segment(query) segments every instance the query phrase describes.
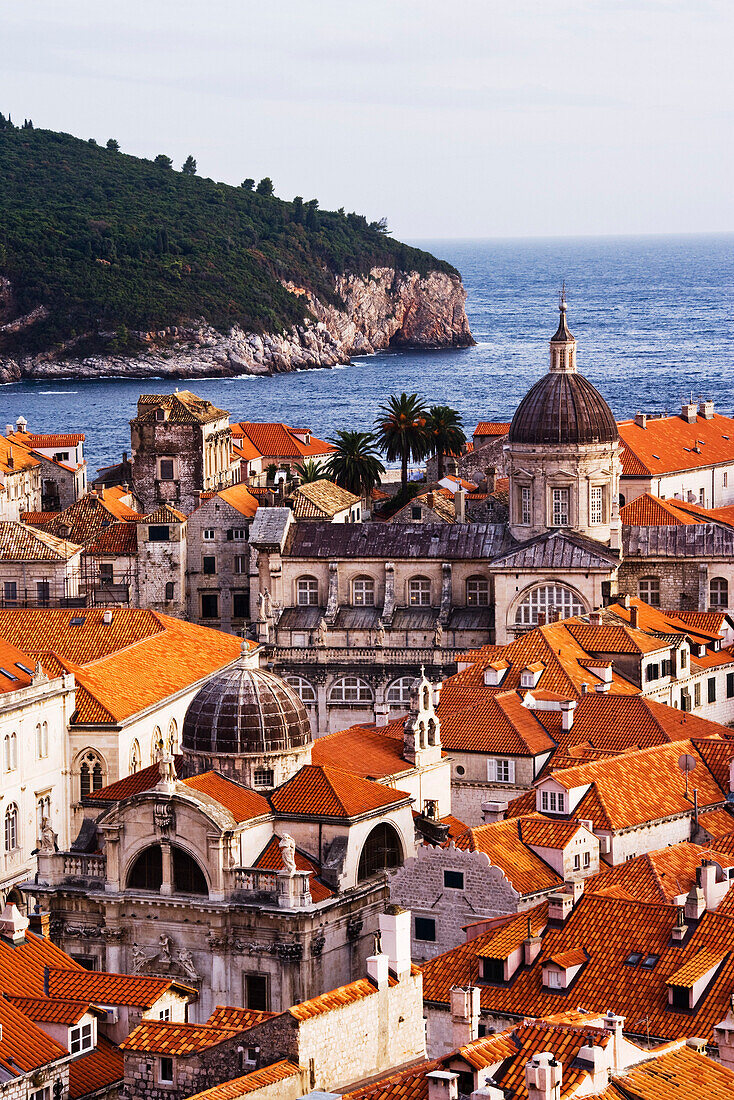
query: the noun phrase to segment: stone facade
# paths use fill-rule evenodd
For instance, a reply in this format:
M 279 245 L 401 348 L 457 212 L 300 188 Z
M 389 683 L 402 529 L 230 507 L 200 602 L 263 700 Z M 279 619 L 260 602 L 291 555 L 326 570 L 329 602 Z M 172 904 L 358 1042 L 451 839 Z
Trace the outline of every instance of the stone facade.
M 216 495 L 202 503 L 188 518 L 187 572 L 187 617 L 190 621 L 241 634 L 250 620 L 250 588 L 249 565 L 250 559 L 248 537 L 251 517 L 247 517 L 220 496 Z
M 187 523 L 169 509 L 159 509 L 137 524 L 136 595 L 133 599 L 133 605 L 184 618 L 186 611 Z

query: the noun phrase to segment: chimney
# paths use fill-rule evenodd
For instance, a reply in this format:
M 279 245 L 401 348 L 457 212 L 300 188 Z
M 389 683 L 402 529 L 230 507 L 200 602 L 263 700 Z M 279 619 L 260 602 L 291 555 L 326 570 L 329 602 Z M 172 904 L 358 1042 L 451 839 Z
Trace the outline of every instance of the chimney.
M 29 928 L 34 934 L 45 939 L 50 939 L 50 913 L 38 910 L 30 915 L 29 920 Z
M 591 1078 L 589 1088 L 595 1093 L 602 1091 L 609 1083 L 609 1064 L 607 1050 L 599 1044 L 591 1043 L 580 1048 L 577 1056 L 578 1062 L 582 1064 Z
M 714 418 L 714 402 L 710 400 L 705 400 L 699 404 L 699 415 L 704 419 L 709 420 Z
M 466 516 L 465 503 L 466 495 L 462 486 L 454 492 L 454 498 L 456 522 L 461 523 L 465 523 L 465 514 Z
M 486 478 L 487 492 L 490 494 L 496 491 L 497 475 L 496 467 L 490 465 L 486 470 Z
M 366 969 L 368 977 L 372 980 L 379 990 L 387 989 L 389 978 L 389 960 L 387 955 L 379 951 L 366 959 Z
M 572 911 L 574 902 L 573 898 L 570 894 L 563 892 L 559 892 L 548 895 L 548 919 L 554 921 L 564 923 Z
M 542 943 L 541 936 L 533 934 L 531 918 L 528 914 L 527 923 L 527 935 L 523 943 L 523 961 L 525 966 L 531 966 L 540 953 Z
M 705 859 L 697 870 L 697 883 L 703 892 L 705 907 L 707 910 L 712 911 L 717 907 L 722 892 L 721 887 L 717 891 L 717 864 L 712 860 Z M 728 878 L 723 885 L 725 889 L 728 888 Z
M 698 886 L 692 886 L 687 896 L 684 911 L 685 920 L 697 921 L 702 917 L 706 910 L 706 900 L 703 890 Z
M 732 758 L 729 768 L 729 793 L 734 793 L 734 758 Z
M 25 934 L 30 922 L 19 911 L 14 903 L 7 903 L 0 914 L 0 936 L 15 945 L 25 943 Z
M 688 928 L 684 920 L 684 907 L 678 906 L 676 913 L 676 917 L 674 926 L 672 930 L 671 937 L 674 942 L 679 942 L 683 940 L 687 934 Z
M 605 1030 L 613 1034 L 613 1050 L 614 1058 L 613 1069 L 616 1071 L 623 1069 L 621 1051 L 623 1039 L 623 1031 L 626 1017 L 614 1013 L 609 1009 L 603 1018 L 603 1025 Z
M 471 985 L 465 988 L 453 987 L 450 991 L 450 1000 L 452 1024 L 452 1047 L 457 1049 L 470 1043 L 477 1039 L 480 1010 L 480 988 Z
M 647 414 L 638 411 L 635 416 L 634 423 L 643 429 L 646 429 Z
M 681 413 L 682 417 L 687 423 L 691 424 L 696 423 L 698 408 L 697 403 L 692 402 L 682 404 Z
M 600 610 L 595 610 L 590 613 L 589 618 L 589 622 L 591 626 L 598 627 L 602 626 L 603 622 L 602 614 Z
M 560 1100 L 562 1079 L 562 1067 L 551 1052 L 540 1052 L 533 1055 L 532 1060 L 525 1065 L 525 1078 L 528 1095 L 528 1100 Z
M 379 928 L 383 951 L 388 955 L 390 968 L 400 981 L 409 975 L 411 968 L 411 912 L 396 905 L 389 905 L 385 912 L 379 915 Z
M 589 689 L 589 684 L 586 682 L 582 682 L 581 687 L 581 693 L 584 694 L 584 695 L 588 693 Z
M 49 968 L 46 964 L 44 967 L 44 995 L 48 997 L 50 994 Z
M 707 1043 L 706 1039 L 698 1037 L 691 1037 L 686 1040 L 686 1046 L 699 1054 L 704 1055 L 706 1054 Z
M 490 824 L 504 819 L 507 806 L 507 804 L 494 801 L 490 801 L 481 803 L 482 820 L 484 824 Z
M 111 625 L 113 621 L 113 614 L 112 609 L 104 609 L 103 616 L 103 623 L 106 625 Z
M 5 435 L 8 436 L 12 435 L 14 430 L 12 424 L 7 422 L 6 426 Z
M 567 731 L 572 729 L 574 718 L 574 712 L 577 706 L 577 700 L 571 699 L 569 700 L 563 700 L 560 705 L 561 706 L 562 730 Z
M 426 501 L 427 507 L 432 509 L 434 506 L 434 495 L 433 491 L 429 491 L 427 495 Z
M 428 1081 L 428 1100 L 458 1100 L 458 1073 L 440 1070 L 435 1070 L 425 1075 Z
M 546 625 L 546 612 L 537 612 L 537 621 L 536 623 L 537 627 L 542 627 Z
M 629 594 L 626 594 L 621 597 L 619 601 L 622 607 L 629 610 L 631 606 L 631 602 Z
M 27 431 L 27 421 L 22 415 L 17 418 L 16 423 L 17 432 L 24 433 Z
M 630 609 L 630 626 L 634 629 L 638 629 L 639 619 L 639 607 L 636 605 L 631 605 L 629 611 Z

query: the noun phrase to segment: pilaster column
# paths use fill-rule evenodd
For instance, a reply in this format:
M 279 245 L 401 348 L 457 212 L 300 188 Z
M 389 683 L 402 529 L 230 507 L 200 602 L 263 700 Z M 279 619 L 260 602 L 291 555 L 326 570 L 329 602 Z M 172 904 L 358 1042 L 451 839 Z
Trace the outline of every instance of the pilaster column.
M 173 865 L 171 847 L 169 840 L 161 840 L 162 866 L 162 883 L 160 889 L 160 894 L 170 896 L 173 892 Z

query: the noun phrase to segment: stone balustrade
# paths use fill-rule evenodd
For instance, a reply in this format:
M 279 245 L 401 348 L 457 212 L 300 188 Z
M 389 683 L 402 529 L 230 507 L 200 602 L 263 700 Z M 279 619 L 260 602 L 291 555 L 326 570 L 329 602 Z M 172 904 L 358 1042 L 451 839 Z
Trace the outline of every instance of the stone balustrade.
M 38 850 L 38 883 L 53 885 L 64 883 L 77 884 L 94 889 L 103 889 L 106 876 L 106 858 L 100 855 L 69 852 L 54 852 Z
M 424 665 L 431 667 L 454 664 L 457 654 L 465 652 L 466 647 L 404 648 L 392 648 L 375 646 L 361 647 L 339 647 L 323 646 L 296 647 L 276 646 L 272 652 L 272 659 L 276 665 L 309 664 L 330 665 L 347 661 L 351 664 L 383 666 L 384 665 Z

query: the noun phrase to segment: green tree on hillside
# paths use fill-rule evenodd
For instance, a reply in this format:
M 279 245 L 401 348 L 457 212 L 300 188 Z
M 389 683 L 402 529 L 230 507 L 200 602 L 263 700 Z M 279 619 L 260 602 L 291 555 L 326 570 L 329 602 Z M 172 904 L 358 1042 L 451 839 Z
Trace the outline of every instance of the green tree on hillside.
M 154 164 L 162 168 L 173 169 L 173 164 L 172 159 L 168 156 L 164 154 L 158 154 L 154 159 Z
M 304 216 L 303 210 L 304 206 L 303 199 L 301 196 L 295 196 L 293 200 L 293 218 L 296 223 L 302 223 Z
M 355 431 L 339 431 L 335 437 L 330 441 L 335 448 L 324 467 L 324 472 L 341 487 L 361 497 L 368 498 L 373 488 L 380 483 L 385 468 L 380 459 L 375 436 L 371 433 Z
M 272 196 L 274 192 L 274 186 L 270 177 L 264 177 L 257 185 L 256 191 L 259 195 L 268 196 Z
M 197 163 L 192 155 L 188 155 L 181 168 L 182 173 L 186 175 L 196 175 L 197 169 Z
M 401 463 L 401 491 L 407 495 L 408 481 L 408 464 L 410 459 L 421 461 L 430 451 L 430 437 L 427 430 L 428 410 L 417 393 L 409 394 L 404 392 L 399 396 L 391 395 L 381 407 L 376 421 L 377 437 L 386 456 L 391 461 L 399 459 Z
M 447 454 L 458 455 L 466 442 L 466 438 L 461 417 L 455 409 L 445 406 L 431 406 L 428 416 L 427 428 L 430 439 L 430 452 L 437 457 L 437 480 L 441 480 L 444 475 L 444 459 Z
M 255 180 L 252 178 L 245 178 L 241 184 L 241 188 L 248 191 L 252 191 L 255 186 Z
M 120 147 L 118 141 L 113 138 L 109 138 L 106 144 L 106 148 L 111 151 L 116 152 L 120 152 Z

